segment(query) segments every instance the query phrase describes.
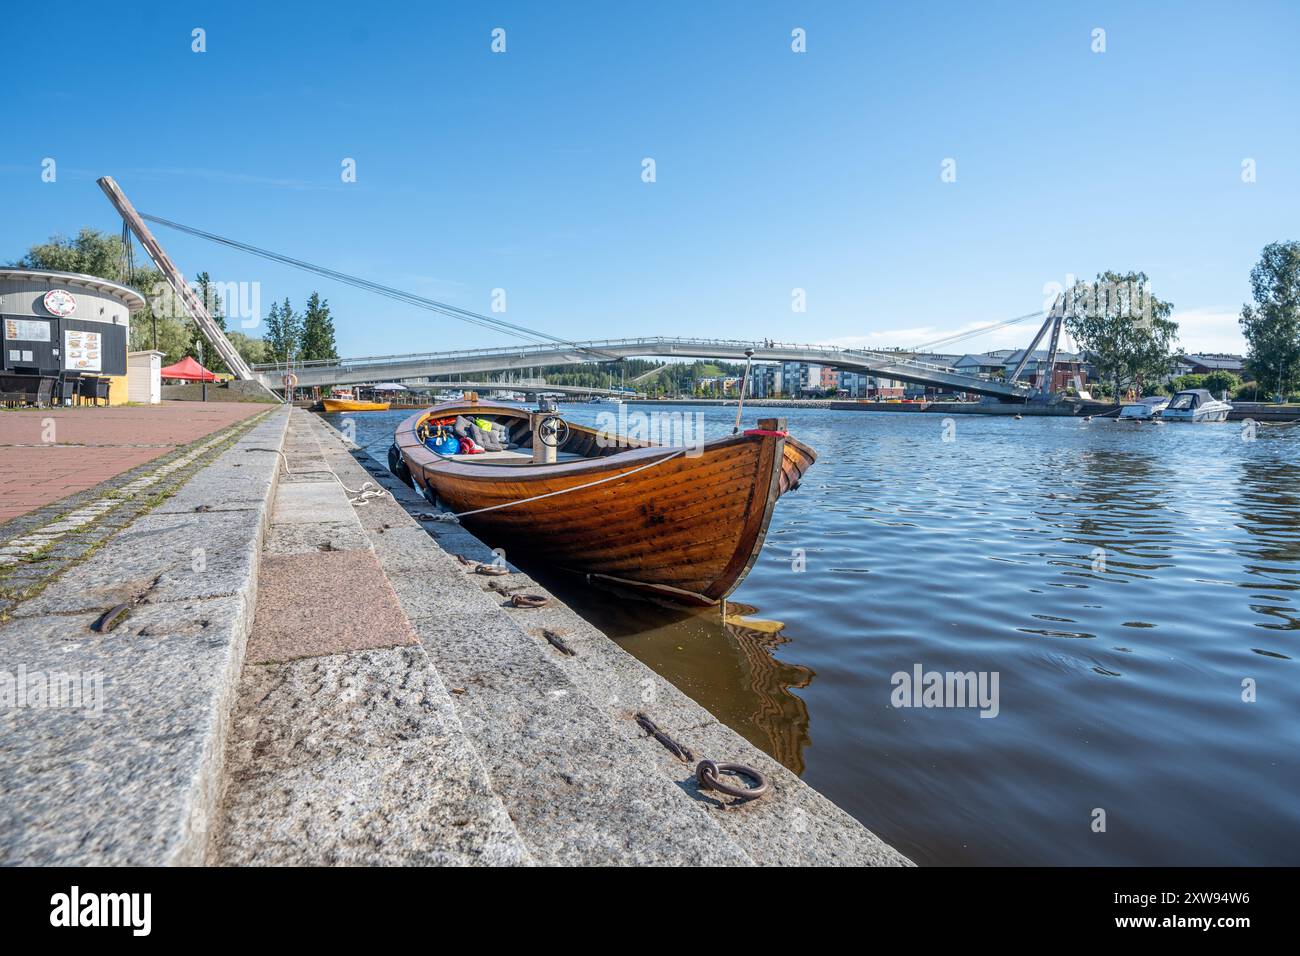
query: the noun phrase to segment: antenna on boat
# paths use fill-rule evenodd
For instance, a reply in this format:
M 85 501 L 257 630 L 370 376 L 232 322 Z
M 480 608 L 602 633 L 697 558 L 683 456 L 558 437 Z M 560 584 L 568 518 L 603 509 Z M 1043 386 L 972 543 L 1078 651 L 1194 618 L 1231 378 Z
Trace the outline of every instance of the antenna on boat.
M 742 412 L 752 360 L 754 352 L 753 348 L 747 348 L 744 353 L 746 357 L 746 363 L 741 382 L 740 393 L 735 422 L 733 428 L 733 435 L 739 433 Z

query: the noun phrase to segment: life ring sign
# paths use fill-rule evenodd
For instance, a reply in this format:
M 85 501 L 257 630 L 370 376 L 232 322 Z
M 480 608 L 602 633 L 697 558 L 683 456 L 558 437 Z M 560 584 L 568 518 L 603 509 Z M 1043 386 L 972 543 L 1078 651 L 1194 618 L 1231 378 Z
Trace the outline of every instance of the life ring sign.
M 61 289 L 54 289 L 45 293 L 42 300 L 45 309 L 50 313 L 59 317 L 67 317 L 75 311 L 77 303 L 75 297 L 68 291 Z
M 288 372 L 282 377 L 282 381 L 285 387 L 289 389 L 295 388 L 299 380 L 295 373 Z

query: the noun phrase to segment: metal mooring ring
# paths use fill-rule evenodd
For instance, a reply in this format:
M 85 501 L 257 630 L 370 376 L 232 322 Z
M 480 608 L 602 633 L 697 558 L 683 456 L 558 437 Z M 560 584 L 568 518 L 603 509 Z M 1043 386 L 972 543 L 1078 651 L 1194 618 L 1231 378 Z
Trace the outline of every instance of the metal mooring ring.
M 541 595 L 531 594 L 516 594 L 511 597 L 509 603 L 513 606 L 519 608 L 539 608 L 544 607 L 550 604 L 550 598 Z
M 770 790 L 770 781 L 763 773 L 747 765 L 728 763 L 719 764 L 710 760 L 701 760 L 696 769 L 697 781 L 702 788 L 714 790 L 744 800 L 756 799 L 765 795 Z M 751 788 L 732 786 L 721 781 L 719 775 L 723 773 L 731 773 L 745 776 L 755 781 L 756 785 Z

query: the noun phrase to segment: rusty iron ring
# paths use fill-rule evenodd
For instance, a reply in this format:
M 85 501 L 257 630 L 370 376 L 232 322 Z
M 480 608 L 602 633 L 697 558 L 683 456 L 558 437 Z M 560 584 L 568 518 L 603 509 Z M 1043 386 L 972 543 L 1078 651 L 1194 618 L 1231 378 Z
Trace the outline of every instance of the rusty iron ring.
M 509 603 L 516 608 L 539 608 L 544 607 L 550 604 L 550 598 L 541 595 L 531 594 L 515 594 L 510 599 Z
M 510 574 L 509 568 L 503 565 L 483 564 L 479 564 L 473 569 L 473 573 L 486 576 L 500 576 Z
M 728 763 L 719 764 L 710 760 L 701 760 L 696 769 L 696 778 L 701 788 L 710 789 L 744 800 L 756 799 L 765 795 L 770 790 L 770 781 L 763 773 L 747 765 Z M 719 775 L 724 772 L 746 776 L 755 781 L 757 786 L 750 788 L 732 786 L 721 781 Z

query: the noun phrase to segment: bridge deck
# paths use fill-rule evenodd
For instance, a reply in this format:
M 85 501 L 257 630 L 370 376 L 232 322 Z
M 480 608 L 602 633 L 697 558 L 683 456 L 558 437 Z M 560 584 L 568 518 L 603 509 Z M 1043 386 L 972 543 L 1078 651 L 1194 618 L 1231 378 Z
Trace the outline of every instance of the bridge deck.
M 744 361 L 748 349 L 759 362 L 804 362 L 872 374 L 884 378 L 1009 399 L 1027 399 L 1032 391 L 1028 383 L 986 380 L 945 367 L 912 360 L 904 353 L 876 352 L 830 346 L 667 337 L 642 338 L 597 340 L 560 345 L 518 346 L 417 354 L 376 356 L 297 364 L 293 369 L 301 387 L 352 384 L 379 379 L 396 380 L 531 368 L 542 365 L 576 364 L 635 357 L 708 358 Z M 284 365 L 262 365 L 254 369 L 267 387 L 280 388 Z

